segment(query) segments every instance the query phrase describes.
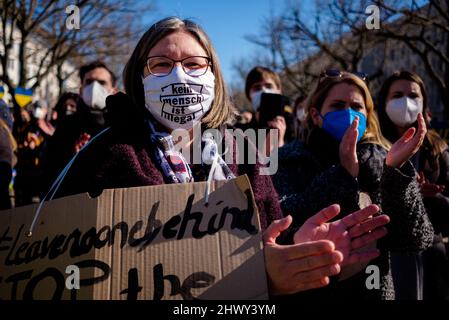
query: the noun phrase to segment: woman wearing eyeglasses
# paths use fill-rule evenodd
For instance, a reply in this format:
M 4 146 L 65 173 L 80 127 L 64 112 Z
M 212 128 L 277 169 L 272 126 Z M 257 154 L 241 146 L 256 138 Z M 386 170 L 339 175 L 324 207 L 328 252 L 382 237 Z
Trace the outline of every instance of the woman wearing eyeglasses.
M 329 283 L 329 277 L 340 272 L 340 263 L 346 255 L 356 262 L 366 256 L 352 250 L 362 243 L 375 241 L 370 231 L 377 232 L 388 222 L 388 216 L 381 215 L 373 219 L 367 219 L 379 210 L 374 205 L 349 215 L 343 219 L 328 223 L 339 213 L 335 206 L 327 208 L 314 215 L 305 226 L 294 230 L 289 228 L 292 221 L 291 217 L 282 218 L 278 197 L 269 176 L 261 174 L 262 167 L 260 163 L 226 163 L 217 151 L 217 142 L 206 135 L 200 137 L 200 145 L 213 152 L 202 153 L 200 163 L 193 163 L 174 147 L 173 131 L 177 129 L 187 129 L 189 137 L 186 146 L 191 153 L 198 151 L 195 147 L 194 126 L 223 130 L 232 118 L 234 111 L 227 94 L 216 53 L 204 31 L 192 21 L 175 18 L 166 18 L 152 25 L 139 41 L 126 66 L 124 73 L 124 83 L 127 95 L 121 93 L 107 98 L 107 123 L 111 128 L 80 153 L 63 186 L 61 194 L 73 194 L 87 191 L 94 195 L 106 188 L 117 188 L 174 183 L 186 183 L 209 180 L 224 180 L 247 174 L 250 180 L 259 214 L 263 235 L 267 277 L 271 296 L 284 295 L 324 286 Z M 238 149 L 230 148 L 235 160 Z M 206 160 L 214 153 L 212 165 Z M 286 245 L 279 244 L 281 237 Z
M 307 107 L 307 116 L 301 139 L 279 149 L 279 171 L 272 179 L 280 197 L 283 211 L 293 215 L 294 221 L 299 224 L 308 219 L 313 212 L 332 203 L 339 203 L 343 213 L 352 212 L 357 209 L 364 198 L 359 198 L 360 192 L 368 193 L 371 203 L 379 204 L 384 212 L 390 216 L 391 220 L 386 237 L 376 243 L 381 255 L 368 263 L 378 267 L 380 272 L 380 288 L 367 288 L 369 274 L 365 273 L 366 264 L 355 265 L 344 261 L 341 275 L 335 278 L 329 287 L 304 295 L 303 298 L 320 298 L 324 296 L 335 299 L 394 299 L 394 290 L 390 272 L 390 263 L 389 254 L 390 250 L 410 252 L 422 250 L 430 245 L 433 231 L 424 208 L 416 181 L 414 168 L 408 160 L 418 149 L 422 143 L 426 130 L 423 117 L 419 116 L 417 129 L 409 129 L 392 147 L 382 135 L 370 93 L 363 76 L 335 70 L 329 70 L 323 73 L 315 90 L 310 96 Z

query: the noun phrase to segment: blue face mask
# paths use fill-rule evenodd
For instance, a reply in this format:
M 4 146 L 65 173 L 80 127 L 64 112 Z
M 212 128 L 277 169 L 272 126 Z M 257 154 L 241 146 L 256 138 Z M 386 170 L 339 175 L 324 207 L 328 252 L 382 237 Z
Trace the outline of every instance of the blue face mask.
M 359 117 L 358 132 L 358 142 L 362 138 L 365 132 L 366 128 L 366 119 L 365 115 L 350 108 L 347 109 L 329 112 L 324 115 L 323 120 L 323 129 L 339 141 L 341 141 L 346 131 L 350 126 L 357 116 Z

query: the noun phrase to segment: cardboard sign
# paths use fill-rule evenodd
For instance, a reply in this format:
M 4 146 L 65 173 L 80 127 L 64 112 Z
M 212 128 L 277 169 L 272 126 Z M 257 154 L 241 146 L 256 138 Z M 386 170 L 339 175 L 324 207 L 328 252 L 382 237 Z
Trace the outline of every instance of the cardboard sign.
M 32 236 L 26 235 L 36 209 L 34 205 L 0 212 L 0 299 L 173 299 L 264 299 L 268 297 L 260 228 L 257 211 L 250 185 L 246 175 L 225 183 L 213 183 L 208 205 L 204 203 L 205 182 L 105 190 L 98 198 L 90 198 L 86 193 L 59 199 L 46 203 Z M 71 273 L 65 268 L 76 264 L 80 275 L 80 288 L 69 290 L 67 286 Z

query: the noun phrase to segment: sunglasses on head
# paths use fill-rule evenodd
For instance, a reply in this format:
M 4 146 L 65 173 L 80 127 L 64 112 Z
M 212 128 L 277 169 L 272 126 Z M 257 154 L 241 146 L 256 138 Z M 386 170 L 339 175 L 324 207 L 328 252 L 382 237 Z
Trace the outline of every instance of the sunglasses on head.
M 320 79 L 319 81 L 320 83 L 323 78 L 329 78 L 327 77 L 333 78 L 338 77 L 342 77 L 342 76 L 345 72 L 342 71 L 337 69 L 327 69 L 320 74 Z M 356 76 L 361 79 L 361 80 L 366 82 L 367 80 L 367 74 L 362 72 L 349 72 L 352 74 Z

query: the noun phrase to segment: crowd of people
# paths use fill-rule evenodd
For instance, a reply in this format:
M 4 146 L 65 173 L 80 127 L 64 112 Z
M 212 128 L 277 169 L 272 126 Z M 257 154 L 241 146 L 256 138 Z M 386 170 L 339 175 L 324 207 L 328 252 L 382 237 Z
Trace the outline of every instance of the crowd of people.
M 249 177 L 258 209 L 263 235 L 266 270 L 271 298 L 311 300 L 324 299 L 342 299 L 389 300 L 398 299 L 449 300 L 449 259 L 447 239 L 449 232 L 449 146 L 431 127 L 426 87 L 419 75 L 408 71 L 398 71 L 386 79 L 376 99 L 372 98 L 366 75 L 331 69 L 323 71 L 313 89 L 307 96 L 299 95 L 294 101 L 284 96 L 279 75 L 266 67 L 258 66 L 250 71 L 246 79 L 245 93 L 254 110 L 238 114 L 227 92 L 216 52 L 206 33 L 194 22 L 171 17 L 153 24 L 139 41 L 125 66 L 123 76 L 124 92 L 119 92 L 115 75 L 106 64 L 96 60 L 79 69 L 80 93 L 63 92 L 53 109 L 39 101 L 18 110 L 9 107 L 0 100 L 0 210 L 40 202 L 71 158 L 82 150 L 65 177 L 56 196 L 88 192 L 94 197 L 105 189 L 229 179 L 245 174 Z M 257 136 L 258 142 L 245 144 L 247 148 L 256 148 L 260 157 L 278 158 L 278 170 L 273 176 L 261 174 L 263 164 L 258 161 L 254 164 L 224 161 L 222 155 L 216 154 L 214 159 L 219 165 L 204 161 L 193 163 L 176 150 L 172 132 L 178 129 L 192 130 L 195 126 L 205 129 L 237 128 L 241 131 L 275 129 L 276 135 Z M 365 268 L 369 264 L 378 266 L 380 271 L 380 289 L 367 289 Z M 203 137 L 200 144 L 217 150 L 216 141 Z M 172 100 L 184 94 L 192 94 L 184 100 Z M 187 146 L 194 148 L 194 137 L 190 136 Z

